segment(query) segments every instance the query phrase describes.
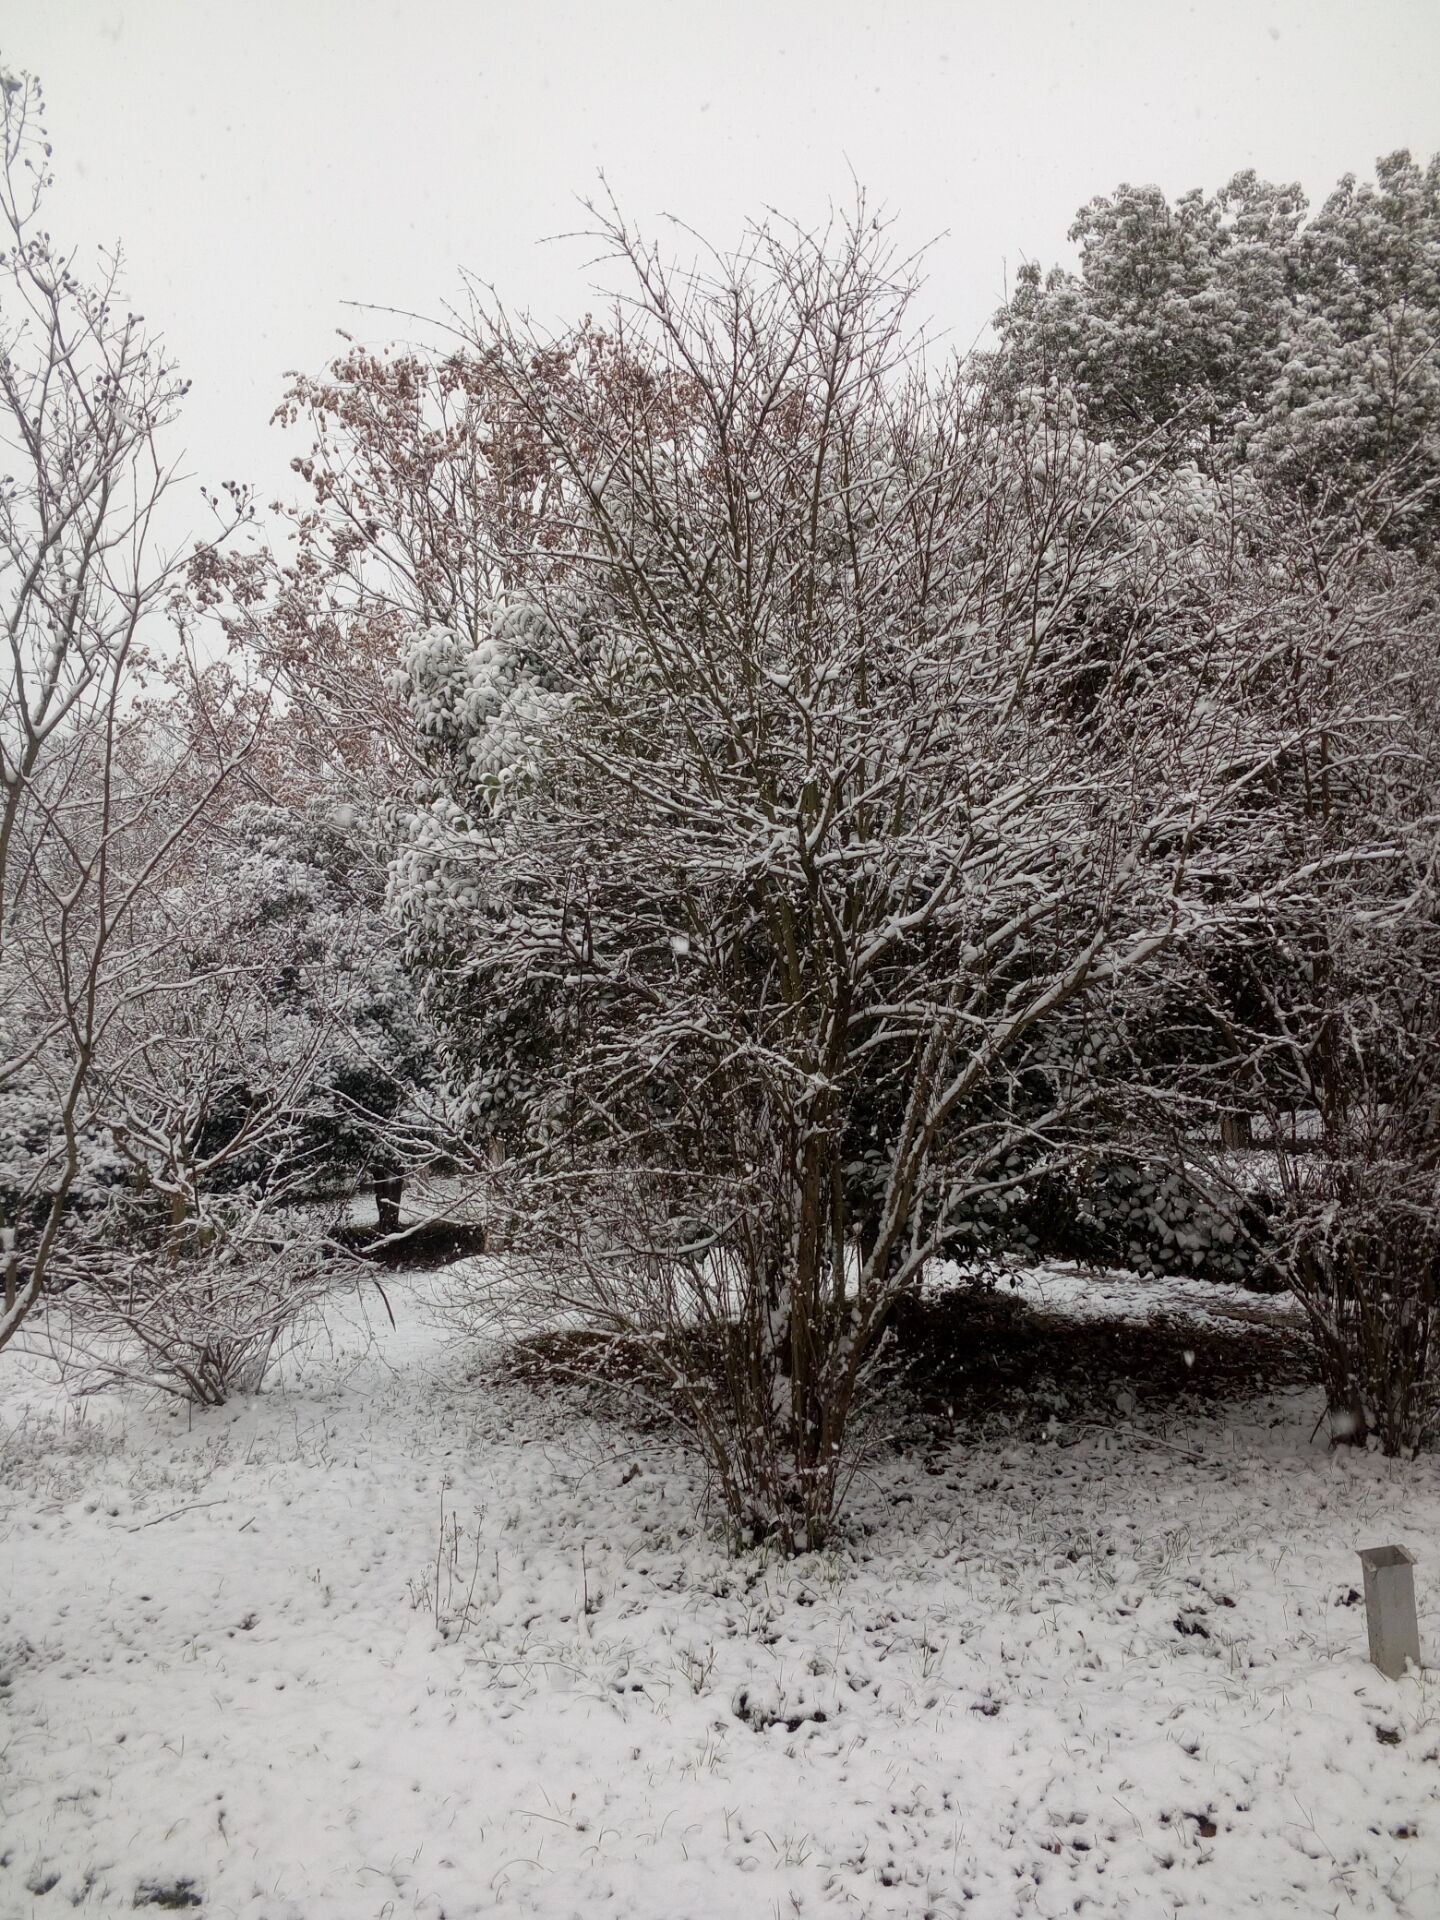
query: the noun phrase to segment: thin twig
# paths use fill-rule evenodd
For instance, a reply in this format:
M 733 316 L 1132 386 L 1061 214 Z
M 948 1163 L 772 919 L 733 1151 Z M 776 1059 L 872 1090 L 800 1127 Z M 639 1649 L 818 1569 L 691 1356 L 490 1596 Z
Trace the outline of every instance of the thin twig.
M 226 1503 L 222 1498 L 209 1501 L 193 1503 L 171 1511 L 127 1529 L 131 1533 L 136 1532 L 191 1511 Z

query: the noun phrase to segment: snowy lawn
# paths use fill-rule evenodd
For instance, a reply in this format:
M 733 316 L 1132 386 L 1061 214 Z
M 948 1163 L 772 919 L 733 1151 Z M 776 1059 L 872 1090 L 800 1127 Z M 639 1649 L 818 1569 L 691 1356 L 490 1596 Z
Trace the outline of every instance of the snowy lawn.
M 255 1920 L 604 1914 L 658 1920 L 807 1915 L 1331 1914 L 1440 1913 L 1440 1687 L 1430 1675 L 1391 1684 L 1366 1664 L 1357 1548 L 1401 1539 L 1417 1551 L 1423 1646 L 1440 1649 L 1440 1462 L 1399 1465 L 1310 1444 L 1318 1398 L 1301 1387 L 1242 1405 L 1142 1403 L 1127 1419 L 996 1417 L 884 1456 L 856 1490 L 850 1544 L 788 1565 L 756 1552 L 734 1561 L 694 1512 L 696 1473 L 673 1448 L 501 1377 L 431 1324 L 422 1281 L 389 1284 L 400 1327 L 349 1306 L 326 1341 L 259 1399 L 191 1418 L 135 1398 L 69 1407 L 37 1363 L 7 1355 L 0 1385 L 0 1916 L 183 1907 Z M 1026 1288 L 1056 1314 L 1224 1313 L 1224 1292 L 1109 1281 L 1110 1300 L 1055 1272 Z

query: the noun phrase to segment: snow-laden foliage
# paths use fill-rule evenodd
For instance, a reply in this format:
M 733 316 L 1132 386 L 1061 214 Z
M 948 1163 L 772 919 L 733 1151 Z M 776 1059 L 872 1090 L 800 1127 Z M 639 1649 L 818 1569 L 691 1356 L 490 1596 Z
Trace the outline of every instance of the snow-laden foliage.
M 0 1222 L 16 1228 L 21 1221 L 34 1233 L 43 1229 L 56 1186 L 64 1170 L 68 1146 L 63 1121 L 65 1076 L 63 1054 L 34 1051 L 23 1039 L 12 1013 L 0 1016 L 0 1049 L 6 1059 L 27 1058 L 26 1070 L 0 1089 Z M 112 1145 L 92 1129 L 82 1127 L 75 1132 L 75 1169 L 66 1191 L 66 1207 L 78 1215 L 93 1216 L 106 1205 L 125 1168 Z
M 346 1187 L 366 1172 L 397 1172 L 433 1145 L 428 1096 L 433 1092 L 433 1034 L 419 1013 L 417 983 L 405 964 L 397 932 L 383 911 L 384 873 L 371 854 L 376 830 L 352 803 L 319 796 L 299 807 L 247 804 L 227 819 L 225 843 L 212 854 L 212 871 L 223 886 L 223 908 L 202 958 L 211 967 L 235 955 L 249 956 L 257 995 L 273 1020 L 288 1024 L 295 1051 L 314 1051 L 314 1064 L 292 1154 L 282 1170 L 313 1188 Z
M 1079 274 L 1024 265 L 998 323 L 1009 377 L 1072 389 L 1088 428 L 1126 447 L 1163 448 L 1221 474 L 1243 462 L 1335 516 L 1383 527 L 1389 539 L 1430 546 L 1440 497 L 1440 155 L 1424 167 L 1402 150 L 1379 160 L 1373 183 L 1347 176 L 1312 218 L 1298 184 L 1274 185 L 1242 172 L 1211 199 L 1196 190 L 1170 203 L 1157 187 L 1125 185 L 1082 208 L 1069 235 L 1082 249 Z

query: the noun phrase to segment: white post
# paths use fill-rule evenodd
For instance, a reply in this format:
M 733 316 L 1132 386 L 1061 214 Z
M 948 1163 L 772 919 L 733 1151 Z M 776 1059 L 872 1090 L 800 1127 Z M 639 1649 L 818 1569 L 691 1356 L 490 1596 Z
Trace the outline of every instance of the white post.
M 1361 1550 L 1370 1657 L 1373 1664 L 1391 1680 L 1405 1676 L 1407 1659 L 1419 1667 L 1420 1661 L 1412 1556 L 1404 1546 L 1396 1545 Z

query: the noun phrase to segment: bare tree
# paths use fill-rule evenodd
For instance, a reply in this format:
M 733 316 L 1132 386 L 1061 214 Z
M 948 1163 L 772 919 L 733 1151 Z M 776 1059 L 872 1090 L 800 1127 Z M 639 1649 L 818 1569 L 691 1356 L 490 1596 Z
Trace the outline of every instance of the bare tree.
M 442 354 L 404 348 L 380 352 L 351 343 L 321 376 L 295 375 L 274 418 L 308 438 L 290 464 L 308 492 L 306 503 L 290 510 L 294 548 L 283 557 L 263 547 L 198 554 L 190 582 L 198 606 L 216 615 L 236 648 L 261 662 L 285 687 L 291 751 L 298 763 L 340 770 L 379 798 L 413 779 L 418 761 L 413 733 L 401 723 L 388 686 L 417 631 L 436 624 L 476 642 L 495 598 L 514 582 L 517 556 L 555 532 L 554 502 L 567 477 L 526 409 L 517 406 L 489 351 L 476 351 L 446 326 L 451 342 Z M 582 368 L 604 368 L 613 344 L 588 325 L 537 352 L 531 375 L 538 381 L 567 382 Z
M 0 483 L 0 619 L 4 626 L 0 705 L 0 1094 L 30 1101 L 52 1143 L 4 1230 L 8 1244 L 0 1348 L 12 1338 L 44 1288 L 80 1165 L 82 1111 L 105 1013 L 114 935 L 181 850 L 254 730 L 243 723 L 229 740 L 181 738 L 159 726 L 143 695 L 166 605 L 180 577 L 179 563 L 158 551 L 158 517 L 174 480 L 158 444 L 184 396 L 184 384 L 140 317 L 121 304 L 119 255 L 103 260 L 92 283 L 43 228 L 42 207 L 51 178 L 38 82 L 0 74 L 0 433 L 7 471 Z M 231 520 L 246 510 L 237 495 Z
M 1255 766 L 1228 690 L 1238 621 L 1226 587 L 1227 524 L 1217 498 L 1089 444 L 1061 404 L 995 391 L 964 364 L 931 369 L 905 317 L 914 279 L 864 212 L 821 236 L 762 227 L 739 253 L 686 273 L 667 267 L 614 216 L 603 229 L 633 288 L 611 321 L 612 377 L 539 378 L 540 344 L 499 315 L 477 312 L 474 343 L 566 474 L 550 539 L 516 554 L 512 586 L 478 645 L 432 633 L 413 652 L 403 691 L 431 748 L 435 784 L 410 813 L 398 888 L 419 930 L 449 962 L 475 1106 L 514 1148 L 506 1170 L 516 1262 L 496 1302 L 534 1325 L 583 1325 L 628 1341 L 705 1448 L 736 1526 L 800 1548 L 823 1540 L 852 1466 L 851 1419 L 895 1302 L 986 1197 L 1003 1199 L 1084 1110 L 1082 1010 L 1207 914 L 1231 819 Z

